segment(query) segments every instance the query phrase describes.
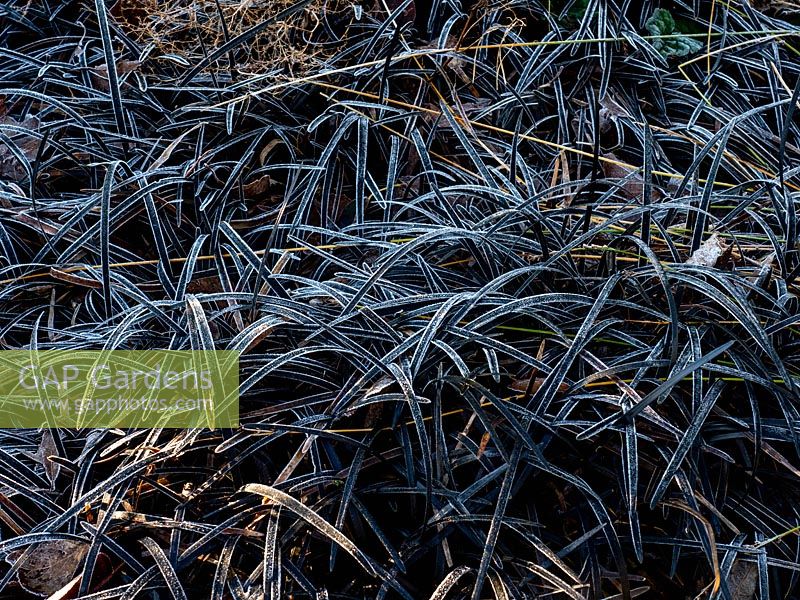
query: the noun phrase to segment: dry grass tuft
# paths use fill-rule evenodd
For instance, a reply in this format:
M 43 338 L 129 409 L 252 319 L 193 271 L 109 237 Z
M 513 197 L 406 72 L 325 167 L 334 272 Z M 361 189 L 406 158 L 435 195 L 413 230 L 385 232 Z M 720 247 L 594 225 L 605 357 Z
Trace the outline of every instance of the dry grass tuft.
M 181 56 L 191 62 L 203 58 L 203 49 L 210 51 L 288 8 L 294 3 L 290 0 L 182 0 L 166 3 L 161 0 L 120 0 L 115 12 L 122 26 L 130 36 L 142 43 L 153 43 L 161 53 Z M 237 49 L 237 66 L 243 74 L 276 70 L 286 71 L 291 76 L 306 73 L 340 50 L 347 36 L 334 37 L 345 32 L 353 17 L 352 5 L 344 0 L 313 0 L 305 9 L 284 20 L 276 22 Z M 227 69 L 229 64 L 225 61 L 219 63 L 219 68 Z

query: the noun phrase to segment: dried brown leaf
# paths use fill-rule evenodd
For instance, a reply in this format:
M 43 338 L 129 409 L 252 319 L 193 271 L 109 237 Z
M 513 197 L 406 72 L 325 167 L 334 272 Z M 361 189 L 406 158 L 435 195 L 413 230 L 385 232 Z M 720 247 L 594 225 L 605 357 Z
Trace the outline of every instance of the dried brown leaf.
M 50 596 L 60 591 L 71 583 L 89 549 L 89 544 L 82 541 L 67 539 L 61 539 L 41 543 L 29 549 L 17 573 L 18 582 L 26 591 L 39 596 Z M 13 562 L 22 556 L 25 551 L 19 550 L 8 554 L 6 561 Z
M 711 237 L 702 244 L 691 256 L 685 263 L 689 265 L 712 267 L 717 265 L 721 258 L 730 252 L 731 247 L 723 242 L 716 232 Z
M 727 579 L 727 583 L 731 596 L 731 600 L 752 600 L 755 598 L 758 578 L 758 571 L 757 566 L 753 563 L 738 560 L 733 563 L 730 574 Z

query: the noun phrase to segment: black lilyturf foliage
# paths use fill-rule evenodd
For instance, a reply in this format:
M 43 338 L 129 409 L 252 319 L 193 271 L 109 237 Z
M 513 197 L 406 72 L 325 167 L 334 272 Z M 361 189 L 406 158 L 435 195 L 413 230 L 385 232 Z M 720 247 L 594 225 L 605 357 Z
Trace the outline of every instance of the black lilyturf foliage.
M 7 557 L 0 584 L 1 597 L 21 597 L 30 588 L 35 557 L 60 551 L 69 558 L 45 594 L 65 588 L 79 598 L 625 598 L 640 597 L 789 598 L 797 595 L 800 470 L 800 313 L 798 309 L 800 160 L 798 28 L 788 3 L 465 1 L 324 2 L 7 0 L 0 3 L 0 338 L 2 348 L 191 349 L 193 340 L 241 352 L 242 427 L 236 431 L 110 430 L 0 431 L 0 552 Z

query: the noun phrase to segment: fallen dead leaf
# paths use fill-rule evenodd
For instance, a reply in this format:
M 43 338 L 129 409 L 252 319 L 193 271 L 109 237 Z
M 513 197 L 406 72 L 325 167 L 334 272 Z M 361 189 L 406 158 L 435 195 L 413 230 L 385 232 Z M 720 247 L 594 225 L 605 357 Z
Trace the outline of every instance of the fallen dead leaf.
M 92 70 L 92 79 L 98 89 L 109 92 L 108 73 L 107 65 L 103 64 L 96 67 Z M 124 60 L 118 60 L 116 66 L 117 75 L 120 76 L 138 70 L 141 65 L 140 61 Z
M 17 181 L 23 179 L 27 174 L 22 164 L 7 145 L 0 143 L 0 177 L 5 177 Z M 4 133 L 9 136 L 22 154 L 30 161 L 34 161 L 39 149 L 40 139 L 32 135 L 26 135 L 10 129 L 3 129 Z M 37 131 L 39 127 L 39 119 L 29 114 L 20 122 L 0 111 L 0 125 L 12 126 L 31 131 Z
M 644 189 L 644 179 L 640 173 L 634 170 L 614 162 L 602 161 L 601 166 L 605 177 L 609 179 L 614 179 L 625 180 L 619 188 L 621 194 L 628 199 L 636 199 L 641 200 Z M 663 198 L 663 193 L 658 189 L 654 187 L 652 191 L 651 200 L 656 201 Z M 609 152 L 601 155 L 610 161 L 623 162 L 613 153 Z
M 604 96 L 600 101 L 599 119 L 600 129 L 602 133 L 608 132 L 614 125 L 617 119 L 623 117 L 632 118 L 630 114 L 620 103 L 616 101 L 611 93 Z
M 77 575 L 63 587 L 49 596 L 47 600 L 70 600 L 76 597 L 79 592 L 83 574 L 82 573 Z
M 736 560 L 733 565 L 727 579 L 727 583 L 731 596 L 731 600 L 753 600 L 755 597 L 757 585 L 758 574 L 757 565 L 740 560 Z
M 269 175 L 265 175 L 256 180 L 248 183 L 243 186 L 244 193 L 247 198 L 251 199 L 263 197 L 270 189 L 271 179 Z
M 18 582 L 26 591 L 41 596 L 50 596 L 60 591 L 71 583 L 89 549 L 90 545 L 86 542 L 67 539 L 60 539 L 41 543 L 29 549 L 17 573 Z M 7 562 L 12 563 L 22 556 L 25 550 L 17 550 L 6 555 Z
M 716 266 L 722 257 L 730 253 L 732 247 L 723 242 L 717 233 L 715 233 L 707 240 L 687 259 L 686 264 L 690 265 L 712 267 Z
M 201 277 L 191 280 L 187 286 L 187 292 L 192 294 L 209 293 L 219 293 L 223 291 L 218 275 L 216 276 Z
M 379 394 L 380 392 L 394 383 L 395 383 L 395 379 L 391 377 L 387 376 L 383 376 L 379 379 L 366 390 L 364 397 L 367 398 Z
M 58 449 L 51 429 L 43 429 L 42 436 L 38 450 L 36 454 L 36 459 L 43 467 L 48 480 L 53 488 L 60 471 L 60 467 L 57 463 L 50 460 L 50 456 L 59 456 Z

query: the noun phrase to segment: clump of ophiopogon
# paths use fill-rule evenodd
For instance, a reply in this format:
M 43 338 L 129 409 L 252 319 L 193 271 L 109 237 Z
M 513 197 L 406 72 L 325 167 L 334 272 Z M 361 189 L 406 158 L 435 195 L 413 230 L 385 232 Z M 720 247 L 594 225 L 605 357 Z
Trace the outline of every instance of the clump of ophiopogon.
M 0 22 L 0 335 L 1 349 L 232 350 L 239 354 L 240 427 L 233 429 L 0 429 L 0 596 L 93 598 L 153 594 L 178 598 L 632 598 L 636 597 L 789 598 L 798 595 L 798 340 L 799 63 L 792 15 L 749 2 L 329 2 L 11 0 Z

